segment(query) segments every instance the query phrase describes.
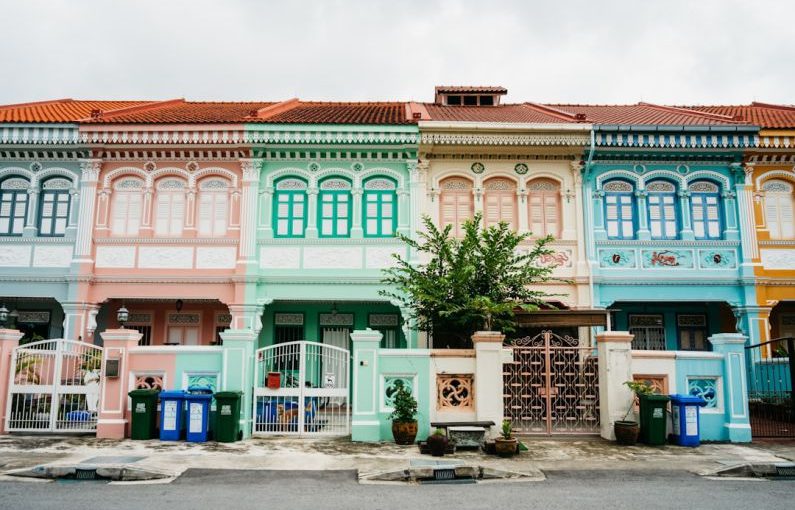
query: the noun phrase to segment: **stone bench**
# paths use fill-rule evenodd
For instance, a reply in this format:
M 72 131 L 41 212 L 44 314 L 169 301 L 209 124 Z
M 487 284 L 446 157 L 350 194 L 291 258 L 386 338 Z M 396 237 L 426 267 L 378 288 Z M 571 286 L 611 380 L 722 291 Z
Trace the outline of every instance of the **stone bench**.
M 431 422 L 431 427 L 444 429 L 450 441 L 455 443 L 457 448 L 479 448 L 484 446 L 486 430 L 495 425 L 493 421 L 472 421 L 470 422 Z

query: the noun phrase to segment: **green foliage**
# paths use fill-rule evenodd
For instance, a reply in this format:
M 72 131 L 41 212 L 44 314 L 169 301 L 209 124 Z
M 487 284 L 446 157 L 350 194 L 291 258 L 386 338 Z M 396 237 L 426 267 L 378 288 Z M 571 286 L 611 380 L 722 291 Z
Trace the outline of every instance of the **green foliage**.
M 502 421 L 501 431 L 502 438 L 507 440 L 512 438 L 512 424 L 511 420 L 506 419 Z
M 637 395 L 651 395 L 655 393 L 654 389 L 651 385 L 644 381 L 625 381 L 624 383 L 631 391 Z
M 401 381 L 396 381 L 396 391 L 393 398 L 393 411 L 389 418 L 397 422 L 411 422 L 416 420 L 417 412 L 417 403 L 410 391 L 405 388 Z
M 436 428 L 433 434 L 435 436 L 445 436 L 445 432 L 444 429 L 440 428 Z
M 517 234 L 506 223 L 485 227 L 481 227 L 481 214 L 464 223 L 464 237 L 460 240 L 451 235 L 451 225 L 440 229 L 427 217 L 423 218 L 425 230 L 417 233 L 417 241 L 405 236 L 399 236 L 425 263 L 413 263 L 395 254 L 396 265 L 384 271 L 382 283 L 389 286 L 391 290 L 381 290 L 380 294 L 395 300 L 411 311 L 410 319 L 414 328 L 433 333 L 435 337 L 441 332 L 455 332 L 465 345 L 475 331 L 486 329 L 507 332 L 514 330 L 514 310 L 518 308 L 533 310 L 550 294 L 535 289 L 533 285 L 551 280 L 552 267 L 540 263 L 540 257 L 554 253 L 547 245 L 554 239 L 550 236 L 526 243 L 531 233 Z

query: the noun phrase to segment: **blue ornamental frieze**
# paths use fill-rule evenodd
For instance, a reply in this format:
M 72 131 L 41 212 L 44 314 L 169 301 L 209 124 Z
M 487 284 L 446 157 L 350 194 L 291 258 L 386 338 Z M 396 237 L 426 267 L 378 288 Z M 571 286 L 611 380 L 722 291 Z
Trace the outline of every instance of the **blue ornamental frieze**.
M 599 249 L 599 259 L 601 267 L 612 268 L 635 268 L 637 267 L 635 250 L 617 249 Z
M 663 269 L 668 268 L 691 269 L 694 267 L 693 253 L 691 250 L 665 249 L 651 249 L 647 250 L 641 250 L 641 257 L 642 267 L 648 269 Z
M 717 250 L 711 249 L 709 250 L 699 250 L 699 267 L 706 269 L 737 269 L 737 258 L 735 250 Z

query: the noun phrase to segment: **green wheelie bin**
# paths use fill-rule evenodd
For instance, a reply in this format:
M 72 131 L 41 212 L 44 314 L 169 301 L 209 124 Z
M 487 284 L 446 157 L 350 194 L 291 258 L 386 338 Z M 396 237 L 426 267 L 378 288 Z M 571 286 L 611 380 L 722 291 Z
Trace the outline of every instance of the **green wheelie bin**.
M 215 393 L 216 407 L 216 415 L 215 438 L 217 442 L 235 442 L 241 438 L 240 427 L 240 417 L 242 397 L 243 393 L 239 391 L 224 391 Z
M 666 443 L 667 435 L 667 409 L 670 398 L 666 395 L 654 394 L 639 396 L 640 406 L 640 442 L 650 445 L 662 445 Z
M 131 439 L 144 440 L 152 439 L 156 437 L 156 410 L 159 393 L 159 390 L 147 389 L 138 389 L 128 392 L 128 394 L 132 401 L 132 406 L 130 434 Z

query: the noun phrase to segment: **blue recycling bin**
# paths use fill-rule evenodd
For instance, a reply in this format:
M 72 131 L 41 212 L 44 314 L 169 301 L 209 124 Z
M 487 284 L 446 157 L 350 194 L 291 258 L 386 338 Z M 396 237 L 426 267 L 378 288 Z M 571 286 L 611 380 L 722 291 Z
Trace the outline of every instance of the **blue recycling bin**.
M 210 407 L 213 397 L 211 388 L 207 387 L 192 386 L 184 393 L 187 404 L 187 427 L 186 440 L 189 442 L 206 442 L 208 437 L 209 423 L 209 413 Z
M 676 444 L 680 446 L 696 447 L 700 445 L 700 417 L 699 408 L 706 406 L 706 402 L 702 397 L 686 395 L 675 394 L 670 396 L 672 424 L 673 431 L 671 435 L 671 440 Z
M 177 441 L 181 439 L 181 432 L 183 428 L 183 415 L 185 399 L 185 392 L 181 390 L 166 390 L 160 392 L 159 396 L 161 401 L 160 436 L 160 441 Z

